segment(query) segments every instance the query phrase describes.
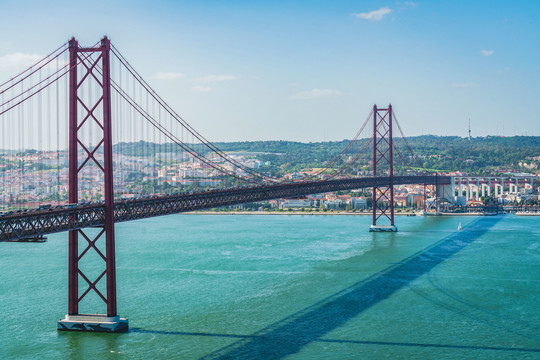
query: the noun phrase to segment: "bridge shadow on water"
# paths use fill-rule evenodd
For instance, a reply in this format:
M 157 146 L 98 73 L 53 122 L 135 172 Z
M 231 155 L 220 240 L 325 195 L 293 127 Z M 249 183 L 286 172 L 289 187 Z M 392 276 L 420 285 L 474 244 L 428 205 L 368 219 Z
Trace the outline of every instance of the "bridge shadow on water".
M 280 359 L 297 352 L 312 342 L 354 343 L 361 344 L 467 349 L 540 352 L 540 349 L 528 349 L 432 344 L 388 342 L 368 341 L 334 340 L 320 339 L 326 334 L 338 328 L 364 311 L 384 300 L 453 256 L 483 235 L 502 218 L 498 217 L 482 217 L 472 222 L 461 232 L 456 232 L 403 260 L 307 308 L 261 330 L 251 335 L 215 334 L 157 331 L 137 329 L 131 331 L 165 334 L 223 337 L 238 338 L 238 341 L 204 357 L 206 359 Z

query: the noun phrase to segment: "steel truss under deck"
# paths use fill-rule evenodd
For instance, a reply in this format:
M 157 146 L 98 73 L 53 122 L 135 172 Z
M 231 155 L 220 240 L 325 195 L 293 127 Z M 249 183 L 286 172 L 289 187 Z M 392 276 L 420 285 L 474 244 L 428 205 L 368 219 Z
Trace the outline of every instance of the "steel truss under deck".
M 356 178 L 325 181 L 315 181 L 224 190 L 214 190 L 205 192 L 135 200 L 117 201 L 114 206 L 114 222 L 120 222 L 223 206 L 290 197 L 336 191 L 384 186 L 389 184 L 389 177 L 377 177 L 375 178 Z M 0 240 L 5 240 L 32 237 L 66 231 L 77 230 L 90 227 L 103 227 L 105 222 L 105 205 L 89 205 L 70 209 L 44 210 L 11 215 L 0 219 Z M 393 185 L 416 184 L 432 184 L 445 185 L 450 184 L 450 176 L 393 176 Z

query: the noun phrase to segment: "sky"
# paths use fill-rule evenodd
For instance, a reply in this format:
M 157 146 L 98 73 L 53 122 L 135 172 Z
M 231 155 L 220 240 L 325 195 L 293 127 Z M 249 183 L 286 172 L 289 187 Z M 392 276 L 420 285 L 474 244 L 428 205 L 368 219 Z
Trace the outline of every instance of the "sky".
M 82 45 L 93 45 L 105 34 L 162 98 L 210 141 L 290 140 L 306 142 L 351 139 L 375 105 L 384 106 L 391 103 L 406 136 L 427 134 L 466 136 L 470 118 L 472 136 L 501 135 L 540 135 L 540 118 L 536 106 L 540 90 L 540 1 L 316 1 L 204 1 L 95 1 L 91 2 L 0 0 L 0 82 L 9 79 L 25 62 L 47 54 L 74 35 Z

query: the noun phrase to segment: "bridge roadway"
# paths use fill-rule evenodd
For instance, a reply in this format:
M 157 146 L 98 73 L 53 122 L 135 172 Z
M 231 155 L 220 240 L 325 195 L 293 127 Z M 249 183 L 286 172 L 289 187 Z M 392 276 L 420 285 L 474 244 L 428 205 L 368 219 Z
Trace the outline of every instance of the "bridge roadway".
M 375 186 L 384 186 L 389 184 L 389 177 L 368 177 L 343 179 L 310 181 L 222 190 L 212 190 L 199 193 L 174 195 L 140 199 L 119 201 L 115 203 L 114 214 L 115 222 L 120 222 L 223 206 L 267 200 L 344 190 L 367 188 Z M 103 226 L 104 212 L 104 204 L 94 204 L 90 205 L 57 209 L 32 210 L 22 213 L 14 213 L 0 218 L 0 241 L 36 237 L 54 233 L 91 227 L 98 227 Z M 428 175 L 426 176 L 394 176 L 394 185 L 414 184 L 445 185 L 450 184 L 450 177 Z

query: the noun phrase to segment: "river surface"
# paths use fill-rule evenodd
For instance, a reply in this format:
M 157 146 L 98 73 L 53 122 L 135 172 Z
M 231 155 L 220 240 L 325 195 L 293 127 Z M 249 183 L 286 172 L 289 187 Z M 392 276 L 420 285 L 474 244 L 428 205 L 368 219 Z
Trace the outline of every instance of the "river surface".
M 67 312 L 67 233 L 51 235 L 46 243 L 0 243 L 0 359 L 427 359 L 540 359 L 540 218 L 508 215 L 489 217 L 396 217 L 399 233 L 368 233 L 370 216 L 172 215 L 117 224 L 117 270 L 119 315 L 129 317 L 131 331 L 124 334 L 75 333 L 57 332 L 55 323 Z M 81 267 L 92 280 L 100 274 L 104 261 L 94 254 L 84 258 Z M 81 303 L 81 312 L 102 313 L 104 308 L 95 294 L 89 294 Z M 105 292 L 103 280 L 97 287 Z M 464 230 L 456 231 L 460 222 Z

